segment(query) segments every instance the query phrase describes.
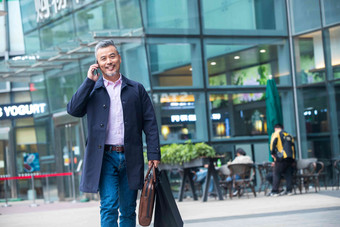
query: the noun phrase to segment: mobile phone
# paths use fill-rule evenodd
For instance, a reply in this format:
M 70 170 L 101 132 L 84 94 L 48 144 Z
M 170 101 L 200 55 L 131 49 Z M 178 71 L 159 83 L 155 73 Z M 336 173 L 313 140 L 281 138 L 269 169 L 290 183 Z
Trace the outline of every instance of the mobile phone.
M 92 73 L 94 76 L 99 76 L 98 71 L 96 68 Z M 99 61 L 95 60 L 95 64 L 98 64 L 98 62 Z

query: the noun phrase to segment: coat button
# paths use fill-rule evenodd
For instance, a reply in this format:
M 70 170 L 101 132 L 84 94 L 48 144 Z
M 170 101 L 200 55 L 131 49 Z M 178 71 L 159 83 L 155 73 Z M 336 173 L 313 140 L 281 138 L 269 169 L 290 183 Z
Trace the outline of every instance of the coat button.
M 98 148 L 101 149 L 103 147 L 100 145 L 98 145 Z
M 100 127 L 104 127 L 104 124 L 100 124 Z
M 103 108 L 106 109 L 107 105 L 106 107 L 106 104 L 103 104 Z

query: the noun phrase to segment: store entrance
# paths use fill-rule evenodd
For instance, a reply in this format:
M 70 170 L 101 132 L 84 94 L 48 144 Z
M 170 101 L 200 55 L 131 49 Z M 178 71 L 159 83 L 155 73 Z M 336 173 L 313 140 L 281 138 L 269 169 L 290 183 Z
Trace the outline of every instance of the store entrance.
M 79 189 L 80 174 L 84 153 L 84 146 L 85 148 L 84 137 L 82 127 L 82 123 L 79 119 L 75 119 L 70 116 L 62 116 L 68 119 L 66 122 L 62 121 L 63 124 L 59 124 L 55 125 L 56 157 L 56 164 L 57 172 L 59 173 L 72 174 L 62 177 L 58 177 L 58 183 L 57 181 L 58 190 L 58 194 L 59 200 L 70 200 L 68 199 L 76 200 L 79 196 Z M 55 119 L 54 123 L 60 123 L 59 119 Z

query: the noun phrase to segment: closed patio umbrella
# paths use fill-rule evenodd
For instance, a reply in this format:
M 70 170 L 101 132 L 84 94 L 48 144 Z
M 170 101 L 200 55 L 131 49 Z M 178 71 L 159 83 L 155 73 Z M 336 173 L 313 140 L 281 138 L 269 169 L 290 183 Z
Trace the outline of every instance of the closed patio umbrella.
M 266 109 L 267 127 L 268 137 L 269 135 L 269 140 L 268 142 L 270 147 L 271 136 L 274 131 L 274 125 L 279 124 L 283 124 L 283 120 L 281 103 L 279 94 L 276 85 L 275 80 L 270 77 L 271 78 L 267 80 L 266 93 Z M 270 148 L 269 150 L 269 161 L 273 161 L 273 160 L 270 154 Z

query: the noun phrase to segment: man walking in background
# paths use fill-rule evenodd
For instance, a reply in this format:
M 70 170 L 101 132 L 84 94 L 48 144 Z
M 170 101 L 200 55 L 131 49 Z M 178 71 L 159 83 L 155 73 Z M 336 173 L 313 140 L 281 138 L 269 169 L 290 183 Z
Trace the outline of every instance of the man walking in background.
M 136 226 L 136 216 L 135 212 L 136 206 L 137 190 L 143 187 L 144 168 L 142 130 L 146 136 L 148 164 L 157 167 L 160 159 L 159 136 L 154 110 L 150 99 L 143 86 L 139 83 L 128 79 L 120 73 L 121 56 L 112 40 L 99 41 L 95 48 L 96 64 L 91 65 L 87 73 L 87 77 L 73 96 L 67 106 L 68 113 L 73 116 L 80 117 L 87 115 L 88 135 L 80 186 L 80 190 L 84 192 L 95 193 L 99 191 L 101 200 L 100 212 L 101 216 L 101 226 L 106 227 L 118 226 L 118 209 L 120 214 L 120 226 L 127 227 Z M 101 78 L 98 72 L 98 68 L 103 73 Z
M 273 180 L 273 185 L 272 189 L 271 196 L 279 196 L 279 189 L 281 176 L 284 176 L 286 183 L 286 195 L 292 195 L 292 181 L 295 163 L 295 149 L 294 140 L 292 136 L 288 133 L 283 130 L 283 126 L 279 124 L 274 126 L 274 132 L 271 137 L 270 151 L 275 163 L 274 167 Z

